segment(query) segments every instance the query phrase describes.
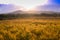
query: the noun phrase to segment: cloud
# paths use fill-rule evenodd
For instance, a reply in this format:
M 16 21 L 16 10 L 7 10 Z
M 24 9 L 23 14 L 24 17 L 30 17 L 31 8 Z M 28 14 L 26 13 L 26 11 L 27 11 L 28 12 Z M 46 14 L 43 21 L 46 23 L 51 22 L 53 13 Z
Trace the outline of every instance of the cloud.
M 37 11 L 49 11 L 60 12 L 60 0 L 48 0 L 47 4 L 45 5 L 41 5 L 43 6 L 38 5 L 36 8 Z
M 51 11 L 56 12 L 60 12 L 60 5 L 45 5 L 41 6 L 37 6 L 36 9 L 38 11 Z
M 14 5 L 10 4 L 0 4 L 0 13 L 5 13 L 17 10 L 19 9 Z

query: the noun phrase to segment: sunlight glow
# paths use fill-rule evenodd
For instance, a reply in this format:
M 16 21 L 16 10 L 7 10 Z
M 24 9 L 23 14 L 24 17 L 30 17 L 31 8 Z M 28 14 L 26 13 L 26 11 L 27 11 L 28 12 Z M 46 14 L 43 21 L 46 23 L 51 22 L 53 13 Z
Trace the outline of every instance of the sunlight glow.
M 35 7 L 35 6 L 40 5 L 45 5 L 46 4 L 48 0 L 0 0 L 0 4 L 13 4 L 24 7 L 27 11 L 28 10 Z
M 47 1 L 49 0 L 42 0 L 38 1 L 38 0 L 36 2 L 32 1 L 34 2 L 31 2 L 32 0 L 30 2 L 29 4 L 27 0 L 27 3 L 23 3 L 22 5 L 25 9 L 25 11 L 31 10 L 35 7 L 39 5 L 43 5 L 47 4 Z M 20 3 L 16 3 L 16 5 L 20 5 Z

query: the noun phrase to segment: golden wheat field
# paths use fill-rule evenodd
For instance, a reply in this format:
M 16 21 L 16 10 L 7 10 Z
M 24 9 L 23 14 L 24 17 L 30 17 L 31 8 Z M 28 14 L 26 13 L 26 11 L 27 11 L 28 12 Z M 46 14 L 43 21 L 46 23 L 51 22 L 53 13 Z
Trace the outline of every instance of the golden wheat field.
M 12 20 L 0 20 L 0 40 L 60 40 L 60 19 L 14 19 Z

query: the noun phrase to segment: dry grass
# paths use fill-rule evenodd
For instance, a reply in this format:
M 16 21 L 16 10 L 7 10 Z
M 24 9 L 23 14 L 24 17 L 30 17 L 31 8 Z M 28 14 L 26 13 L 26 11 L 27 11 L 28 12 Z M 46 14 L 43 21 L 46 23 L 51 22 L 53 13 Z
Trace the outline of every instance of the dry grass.
M 0 40 L 60 40 L 60 19 L 16 19 L 12 20 L 1 20 L 0 23 Z

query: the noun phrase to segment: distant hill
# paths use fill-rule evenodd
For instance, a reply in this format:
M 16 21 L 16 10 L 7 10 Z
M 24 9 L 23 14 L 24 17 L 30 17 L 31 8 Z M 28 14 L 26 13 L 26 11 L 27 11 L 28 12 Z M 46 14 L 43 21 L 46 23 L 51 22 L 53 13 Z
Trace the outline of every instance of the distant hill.
M 46 18 L 49 17 L 47 18 L 54 17 L 54 18 L 59 17 L 60 19 L 60 12 L 56 12 L 48 11 L 43 11 L 37 12 L 34 14 L 35 13 L 31 14 L 20 10 L 16 11 L 10 13 L 0 14 L 0 20 L 9 19 L 15 19 L 20 18 L 18 19 L 25 18 L 34 18 L 32 17 L 37 18 L 42 18 L 42 17 Z

